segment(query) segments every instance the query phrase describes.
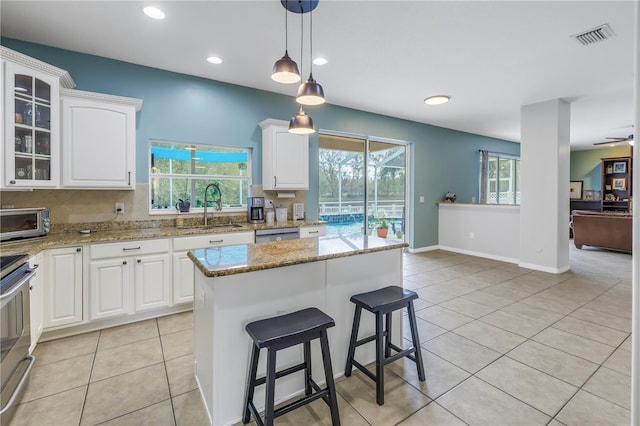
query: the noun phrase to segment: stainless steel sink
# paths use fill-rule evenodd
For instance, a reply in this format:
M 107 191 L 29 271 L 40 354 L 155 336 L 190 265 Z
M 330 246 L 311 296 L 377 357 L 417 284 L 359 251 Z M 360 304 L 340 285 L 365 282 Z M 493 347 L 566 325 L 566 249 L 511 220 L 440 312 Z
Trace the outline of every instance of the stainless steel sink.
M 238 224 L 221 224 L 213 225 L 207 224 L 209 225 L 204 225 L 186 228 L 182 228 L 180 229 L 187 230 L 197 230 L 218 229 L 231 229 L 244 228 L 244 225 Z
M 235 228 L 241 228 L 245 226 L 238 224 L 219 224 L 217 225 L 210 225 L 204 226 L 205 230 L 206 228 L 221 229 L 225 229 L 230 228 L 228 229 Z

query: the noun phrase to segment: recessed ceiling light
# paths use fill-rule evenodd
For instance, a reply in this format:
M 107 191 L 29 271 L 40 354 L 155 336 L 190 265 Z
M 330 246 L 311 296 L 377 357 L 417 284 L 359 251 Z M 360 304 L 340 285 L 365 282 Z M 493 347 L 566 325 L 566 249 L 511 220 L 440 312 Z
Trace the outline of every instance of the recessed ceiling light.
M 326 58 L 322 57 L 315 57 L 317 58 L 313 59 L 313 64 L 318 65 L 324 65 L 328 63 L 328 61 Z
M 152 6 L 148 6 L 143 9 L 143 12 L 149 17 L 155 19 L 160 20 L 165 18 L 165 13 L 161 10 L 158 8 Z
M 433 95 L 435 96 L 431 96 L 424 99 L 424 103 L 428 105 L 437 105 L 444 104 L 450 101 L 450 96 L 446 95 Z
M 222 59 L 216 56 L 209 56 L 207 59 L 208 62 L 212 64 L 220 64 L 224 61 Z

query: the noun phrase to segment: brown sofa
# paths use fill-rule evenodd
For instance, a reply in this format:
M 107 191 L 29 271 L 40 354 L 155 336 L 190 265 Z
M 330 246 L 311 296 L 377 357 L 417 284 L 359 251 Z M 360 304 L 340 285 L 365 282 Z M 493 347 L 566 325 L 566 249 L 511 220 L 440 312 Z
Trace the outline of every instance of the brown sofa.
M 632 213 L 604 212 L 600 212 L 581 210 L 573 210 L 571 225 L 573 232 L 574 245 L 579 249 L 585 245 L 632 252 Z

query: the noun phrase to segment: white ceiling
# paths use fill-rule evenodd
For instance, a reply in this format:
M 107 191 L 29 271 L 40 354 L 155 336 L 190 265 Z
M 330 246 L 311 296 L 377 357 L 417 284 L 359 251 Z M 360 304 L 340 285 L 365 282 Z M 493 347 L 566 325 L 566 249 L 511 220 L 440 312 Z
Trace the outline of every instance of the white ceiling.
M 520 106 L 558 98 L 571 102 L 571 149 L 587 149 L 609 137 L 625 137 L 633 132 L 633 1 L 351 1 L 321 0 L 313 14 L 314 36 L 313 40 L 314 56 L 325 56 L 330 63 L 313 68 L 315 78 L 324 88 L 328 103 L 513 141 L 520 141 Z M 1 1 L 1 36 L 43 44 L 294 96 L 297 86 L 277 84 L 270 79 L 272 64 L 284 54 L 284 10 L 279 0 L 239 1 Z M 302 67 L 305 79 L 309 71 L 309 49 L 305 47 L 305 61 L 300 61 L 300 15 L 289 14 L 289 54 Z M 585 47 L 569 36 L 608 23 L 617 35 L 609 40 Z M 149 4 L 163 8 L 167 18 L 160 22 L 146 17 L 141 9 Z M 451 94 L 451 102 L 441 106 L 425 106 L 422 99 L 433 94 Z M 209 65 L 204 58 L 214 54 L 224 59 L 223 65 Z M 309 28 L 308 14 L 305 15 L 305 30 Z M 307 111 L 312 117 L 314 107 L 308 107 Z

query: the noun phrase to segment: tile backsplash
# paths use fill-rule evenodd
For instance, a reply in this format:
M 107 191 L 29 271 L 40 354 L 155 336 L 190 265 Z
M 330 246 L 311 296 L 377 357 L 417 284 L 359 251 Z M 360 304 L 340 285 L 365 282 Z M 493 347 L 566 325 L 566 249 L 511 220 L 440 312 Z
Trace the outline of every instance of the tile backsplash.
M 129 221 L 148 220 L 155 217 L 148 213 L 148 184 L 137 184 L 135 191 L 125 190 L 120 191 L 114 190 L 35 190 L 27 192 L 3 192 L 1 202 L 2 208 L 13 207 L 17 208 L 26 207 L 46 207 L 50 209 L 52 224 L 92 222 L 102 222 L 114 220 L 121 221 Z M 125 213 L 116 216 L 115 209 L 115 202 L 123 202 Z
M 1 208 L 46 207 L 50 209 L 52 224 L 64 224 L 115 221 L 142 221 L 174 218 L 178 216 L 177 212 L 172 215 L 153 215 L 149 213 L 149 188 L 147 183 L 138 183 L 134 191 L 126 190 L 119 191 L 115 190 L 36 190 L 25 192 L 3 192 L 0 201 Z M 306 191 L 295 191 L 295 198 L 276 198 L 276 191 L 263 191 L 261 185 L 252 185 L 252 196 L 264 196 L 266 200 L 273 200 L 274 207 L 283 206 L 288 208 L 288 218 L 292 219 L 292 206 L 295 201 L 304 203 Z M 115 202 L 123 202 L 125 214 L 115 215 Z M 182 216 L 189 217 L 201 216 L 201 213 L 189 213 Z

